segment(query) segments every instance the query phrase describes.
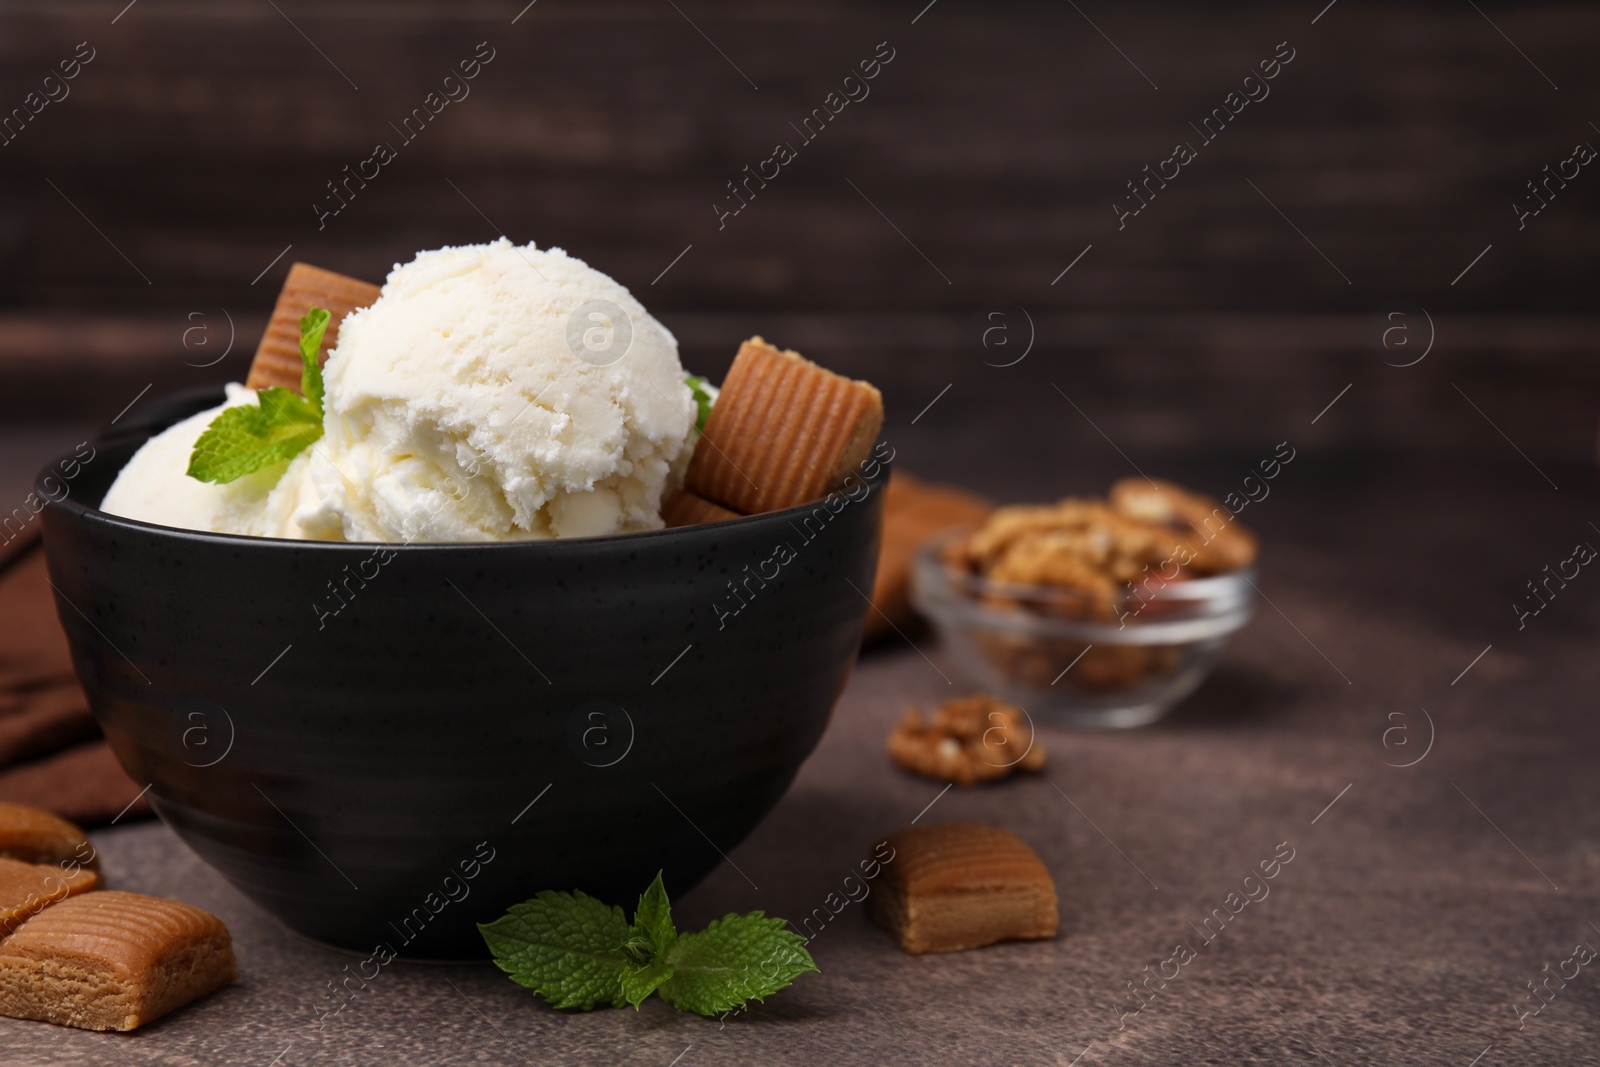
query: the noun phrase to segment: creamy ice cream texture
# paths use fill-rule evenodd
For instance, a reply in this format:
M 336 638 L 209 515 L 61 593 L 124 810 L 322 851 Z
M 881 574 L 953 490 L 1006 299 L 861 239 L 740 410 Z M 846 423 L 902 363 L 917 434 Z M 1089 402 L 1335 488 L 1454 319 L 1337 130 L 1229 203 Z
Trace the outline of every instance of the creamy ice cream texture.
M 483 541 L 595 535 L 658 528 L 661 499 L 679 484 L 693 447 L 695 406 L 673 338 L 618 282 L 560 250 L 513 246 L 504 238 L 492 244 L 430 250 L 392 271 L 376 303 L 347 317 L 325 366 L 324 437 L 291 460 L 225 484 L 202 483 L 184 473 L 195 441 L 221 408 L 194 415 L 150 440 L 124 468 L 101 506 L 108 512 L 169 526 L 262 536 L 385 542 Z M 228 404 L 256 402 L 252 391 L 230 385 Z

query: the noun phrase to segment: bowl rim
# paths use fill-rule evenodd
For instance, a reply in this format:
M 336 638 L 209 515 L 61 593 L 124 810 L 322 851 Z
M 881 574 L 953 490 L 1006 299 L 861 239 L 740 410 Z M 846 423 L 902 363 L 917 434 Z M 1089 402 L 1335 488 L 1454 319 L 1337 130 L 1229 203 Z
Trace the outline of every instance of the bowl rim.
M 601 543 L 656 543 L 689 536 L 713 527 L 748 527 L 760 523 L 787 523 L 840 496 L 850 497 L 844 490 L 834 490 L 820 498 L 779 510 L 739 516 L 734 519 L 657 529 L 577 537 L 491 541 L 327 541 L 213 532 L 164 525 L 112 514 L 69 494 L 56 499 L 54 493 L 44 493 L 44 479 L 61 480 L 58 471 L 68 460 L 83 464 L 74 451 L 50 458 L 33 478 L 33 488 L 45 511 L 56 510 L 77 522 L 148 538 L 225 547 L 256 546 L 264 551 L 291 551 L 371 552 L 382 548 L 393 551 L 514 552 L 560 552 Z M 168 421 L 132 432 L 100 432 L 89 443 L 98 447 L 138 447 L 183 417 L 179 414 Z M 869 457 L 877 462 L 879 470 L 872 478 L 859 476 L 868 490 L 850 502 L 859 503 L 886 489 L 897 450 L 890 444 L 888 458 L 877 459 L 877 447 L 888 443 L 880 438 Z

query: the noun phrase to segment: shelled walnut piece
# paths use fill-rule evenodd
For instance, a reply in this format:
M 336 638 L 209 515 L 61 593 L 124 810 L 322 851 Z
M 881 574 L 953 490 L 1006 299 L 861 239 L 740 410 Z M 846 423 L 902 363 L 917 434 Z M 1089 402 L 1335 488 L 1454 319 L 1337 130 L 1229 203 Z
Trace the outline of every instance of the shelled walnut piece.
M 979 782 L 1003 779 L 1017 769 L 1036 772 L 1044 768 L 1046 757 L 1023 710 L 985 693 L 946 702 L 935 713 L 930 725 L 917 710 L 909 710 L 888 739 L 888 752 L 893 761 L 909 772 L 967 787 Z
M 1122 515 L 1179 530 L 1179 544 L 1193 552 L 1193 560 L 1185 564 L 1197 575 L 1219 574 L 1244 568 L 1254 562 L 1258 551 L 1257 538 L 1234 519 L 1231 512 L 1215 500 L 1165 481 L 1130 477 L 1113 484 L 1110 496 L 1112 507 Z
M 1025 505 L 1000 508 L 968 536 L 946 545 L 943 561 L 955 571 L 1012 586 L 1030 586 L 1042 591 L 1025 597 L 998 590 L 986 594 L 985 600 L 1000 606 L 1017 606 L 1047 614 L 1101 621 L 1115 621 L 1127 586 L 1157 576 L 1162 583 L 1229 572 L 1249 565 L 1256 558 L 1257 540 L 1217 502 L 1167 483 L 1140 479 L 1126 479 L 1114 485 L 1110 502 L 1070 498 L 1053 505 Z
M 986 659 L 1008 679 L 1040 689 L 1060 680 L 1083 693 L 1099 694 L 1125 691 L 1152 677 L 1169 677 L 1183 665 L 1181 647 L 1169 645 L 1140 645 L 1089 644 L 1081 640 L 1028 635 L 984 632 L 975 635 L 976 644 Z M 1063 670 L 1070 666 L 1070 673 L 1063 676 Z

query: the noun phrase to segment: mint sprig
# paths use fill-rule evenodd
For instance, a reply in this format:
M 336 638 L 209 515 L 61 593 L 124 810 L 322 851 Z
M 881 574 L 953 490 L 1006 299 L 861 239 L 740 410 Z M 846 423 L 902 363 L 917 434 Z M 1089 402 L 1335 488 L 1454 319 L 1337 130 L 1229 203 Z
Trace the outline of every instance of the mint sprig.
M 697 432 L 703 432 L 705 424 L 711 410 L 713 402 L 713 395 L 708 388 L 708 379 L 702 376 L 690 375 L 685 378 L 685 382 L 691 389 L 697 409 L 697 414 L 695 427 Z
M 546 891 L 510 909 L 503 918 L 478 926 L 499 968 L 557 1008 L 589 1010 L 601 1004 L 638 1006 L 654 992 L 678 1009 L 713 1016 L 766 997 L 790 985 L 800 974 L 818 970 L 802 939 L 780 919 L 768 918 L 759 911 L 742 916 L 731 913 L 696 934 L 677 932 L 660 872 L 641 896 L 631 925 L 624 922 L 621 908 L 606 905 L 585 894 Z
M 226 408 L 216 416 L 197 440 L 192 451 L 186 474 L 204 482 L 226 483 L 296 456 L 323 435 L 324 385 L 317 357 L 332 314 L 326 309 L 314 307 L 300 320 L 301 394 L 277 386 L 257 391 L 257 406 L 242 405 Z

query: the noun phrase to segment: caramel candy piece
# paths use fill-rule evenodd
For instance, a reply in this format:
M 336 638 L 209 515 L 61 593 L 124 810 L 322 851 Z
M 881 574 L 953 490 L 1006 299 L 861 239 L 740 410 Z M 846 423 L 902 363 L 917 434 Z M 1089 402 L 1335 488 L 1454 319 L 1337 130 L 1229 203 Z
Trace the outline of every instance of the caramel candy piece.
M 686 489 L 746 515 L 768 512 L 818 499 L 837 486 L 868 457 L 883 421 L 882 396 L 874 386 L 837 375 L 791 351 L 780 351 L 757 336 L 742 344 L 709 415 L 686 476 Z
M 40 864 L 59 864 L 76 859 L 79 865 L 92 869 L 98 869 L 98 858 L 82 829 L 70 822 L 46 811 L 18 804 L 0 803 L 0 857 Z
M 729 520 L 741 517 L 737 512 L 732 511 L 687 490 L 680 490 L 668 498 L 662 505 L 661 514 L 666 526 L 670 528 Z
M 0 938 L 19 928 L 29 917 L 72 895 L 94 889 L 100 880 L 96 873 L 77 867 L 70 870 L 54 865 L 34 864 L 11 859 L 0 859 Z
M 319 355 L 319 362 L 325 362 L 328 352 L 336 346 L 340 322 L 352 311 L 370 305 L 380 295 L 380 288 L 368 283 L 296 261 L 291 267 L 251 366 L 245 385 L 254 389 L 278 386 L 299 392 L 303 366 L 299 350 L 300 330 L 299 322 L 312 306 L 327 308 L 331 315 Z
M 893 633 L 896 627 L 906 631 L 916 623 L 910 602 L 910 577 L 915 551 L 933 534 L 954 527 L 981 522 L 993 508 L 984 498 L 957 489 L 921 481 L 898 469 L 888 483 L 884 504 L 883 539 L 871 602 L 878 610 L 868 613 L 864 626 L 863 643 L 869 643 Z
M 0 1015 L 96 1030 L 132 1030 L 229 983 L 238 976 L 229 934 L 221 920 L 198 908 L 172 900 L 119 891 L 103 891 L 67 899 L 37 914 L 0 943 Z
M 977 824 L 955 824 L 912 828 L 888 837 L 894 860 L 884 865 L 885 878 L 878 891 L 869 898 L 869 913 L 910 954 L 959 951 L 1009 940 L 1050 938 L 1056 935 L 1058 924 L 1056 891 L 1048 872 L 1030 846 L 1006 830 Z

